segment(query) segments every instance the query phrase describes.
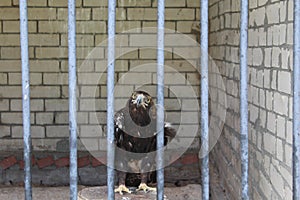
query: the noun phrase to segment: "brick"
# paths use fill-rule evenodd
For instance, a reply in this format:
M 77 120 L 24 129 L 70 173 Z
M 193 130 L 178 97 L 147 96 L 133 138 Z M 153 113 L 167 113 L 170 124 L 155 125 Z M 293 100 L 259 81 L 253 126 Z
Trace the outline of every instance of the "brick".
M 191 0 L 187 0 L 187 7 L 200 7 L 200 1 Z
M 0 37 L 0 46 L 19 46 L 20 44 L 20 38 L 19 34 L 1 34 Z
M 276 189 L 278 191 L 279 195 L 284 195 L 284 185 L 282 176 L 280 174 L 276 168 L 272 165 L 271 164 L 270 175 L 270 179 L 272 184 Z M 283 198 L 283 196 L 280 197 Z
M 157 23 L 154 21 L 142 21 L 142 26 L 143 30 L 142 28 L 143 33 L 156 33 L 157 31 Z M 176 30 L 176 22 L 165 21 L 165 30 L 169 32 L 172 32 Z
M 180 163 L 181 161 L 182 165 L 194 164 L 198 164 L 199 163 L 199 159 L 197 154 L 192 154 L 188 155 L 184 155 L 184 156 L 180 158 Z
M 12 85 L 21 85 L 22 81 L 22 77 L 21 73 L 10 73 L 8 74 L 9 80 L 9 84 Z M 41 85 L 42 83 L 42 74 L 40 73 L 30 73 L 30 84 L 33 85 Z
M 69 137 L 69 129 L 67 125 L 57 125 L 55 126 L 47 126 L 46 129 L 46 136 L 50 138 L 54 138 L 55 137 L 60 138 Z
M 177 21 L 176 24 L 177 25 L 177 29 L 176 30 L 181 33 L 191 33 L 191 31 L 192 27 L 195 22 L 193 21 Z
M 47 0 L 28 0 L 28 6 L 46 6 L 47 4 Z M 11 0 L 13 1 L 13 5 L 15 6 L 19 5 L 19 1 L 17 0 Z
M 80 97 L 90 97 L 99 98 L 100 96 L 100 87 L 98 86 L 84 86 L 80 87 Z
M 35 46 L 59 46 L 59 35 L 57 34 L 33 34 L 35 35 L 30 34 L 29 37 L 29 44 Z
M 45 128 L 41 126 L 32 125 L 31 128 L 31 137 L 34 138 L 45 138 Z M 13 126 L 12 128 L 12 132 L 11 134 L 12 138 L 23 138 L 23 127 L 21 126 Z
M 1 19 L 4 20 L 18 20 L 19 18 L 19 10 L 18 8 L 14 8 L 10 7 L 8 8 L 0 8 Z
M 119 77 L 120 76 L 121 77 L 119 81 L 120 82 L 124 84 L 151 84 L 152 82 L 152 78 L 150 73 L 120 73 Z
M 1 49 L 1 57 L 7 59 L 20 59 L 20 48 L 18 47 L 4 47 L 2 48 Z M 29 57 L 32 58 L 34 57 L 34 48 L 30 47 L 29 50 Z
M 79 110 L 82 111 L 106 111 L 106 100 L 104 99 L 81 99 L 79 102 Z
M 11 136 L 10 127 L 11 126 L 6 126 L 0 125 L 0 138 L 7 137 Z
M 118 6 L 121 7 L 150 7 L 151 5 L 151 0 L 146 0 L 132 1 L 128 1 L 118 0 Z
M 173 48 L 174 59 L 175 58 L 180 59 L 184 58 L 185 59 L 199 59 L 200 52 L 199 47 L 177 47 Z
M 20 160 L 19 163 L 19 169 L 22 169 L 23 170 L 25 166 L 25 164 L 24 160 Z M 34 156 L 32 156 L 31 162 L 31 166 L 32 166 L 36 165 L 36 161 Z
M 106 113 L 104 112 L 93 112 L 89 113 L 89 123 L 92 124 L 102 124 L 106 123 L 107 118 L 106 117 Z
M 9 109 L 9 100 L 7 99 L 2 99 L 4 98 L 0 99 L 0 111 L 8 111 Z
M 264 149 L 268 152 L 273 155 L 277 152 L 275 152 L 276 150 L 276 138 L 272 135 L 268 133 L 264 133 L 263 139 L 264 143 Z
M 19 21 L 3 21 L 3 33 L 19 33 L 20 31 L 20 26 Z M 29 21 L 28 24 L 28 32 L 31 33 L 36 33 L 37 31 L 37 22 L 31 21 Z
M 60 87 L 56 86 L 33 86 L 31 89 L 31 98 L 51 98 L 60 97 Z
M 56 9 L 42 8 L 28 8 L 28 19 L 31 20 L 37 20 L 35 19 L 44 20 L 55 20 L 56 18 Z
M 249 23 L 250 27 L 253 26 L 260 26 L 264 25 L 265 21 L 266 12 L 265 7 L 260 7 L 262 8 L 255 9 L 250 12 L 250 16 Z
M 93 157 L 92 160 L 92 167 L 95 167 L 103 165 L 102 161 L 107 159 L 105 158 L 97 158 Z
M 139 58 L 144 59 L 156 59 L 157 57 L 157 52 L 156 54 L 157 50 L 156 49 L 152 49 L 146 48 L 148 49 L 140 49 L 139 56 Z M 164 51 L 165 55 L 165 59 L 172 59 L 172 49 L 167 49 Z
M 47 99 L 45 102 L 45 110 L 48 111 L 68 111 L 68 100 L 64 99 Z
M 256 66 L 261 66 L 263 62 L 263 53 L 261 49 L 259 48 L 254 48 L 253 51 L 253 55 L 252 53 L 253 57 L 253 65 Z
M 119 59 L 137 59 L 138 57 L 138 49 L 136 48 L 129 48 L 123 47 L 125 48 L 120 47 L 122 48 L 117 48 L 115 52 L 116 56 L 115 57 Z M 106 57 L 107 56 L 107 52 L 105 52 Z
M 78 84 L 83 85 L 93 85 L 102 84 L 106 84 L 107 79 L 106 74 L 97 73 L 93 72 L 95 73 L 79 73 L 78 76 Z
M 47 85 L 67 85 L 68 83 L 68 74 L 66 73 L 45 73 L 43 76 L 43 83 Z
M 1 84 L 6 85 L 8 81 L 8 78 L 6 77 L 8 77 L 6 73 L 0 73 L 0 84 L 3 85 Z
M 76 32 L 79 33 L 85 34 L 88 33 L 106 33 L 106 23 L 103 21 L 88 21 L 86 22 L 77 22 L 76 26 L 77 26 Z
M 156 20 L 157 16 L 157 12 L 155 8 L 128 8 L 127 11 L 127 16 L 128 20 Z
M 68 5 L 68 0 L 48 0 L 48 2 L 49 6 L 54 7 L 67 7 Z M 82 6 L 81 5 L 82 2 L 81 1 L 76 1 L 76 7 Z
M 53 60 L 31 60 L 30 63 L 30 71 L 33 72 L 59 72 L 59 61 Z
M 78 158 L 77 162 L 78 166 L 78 168 L 81 168 L 89 165 L 90 164 L 90 160 L 89 156 L 86 156 Z
M 79 147 L 77 147 L 83 151 L 90 151 L 88 152 L 98 151 L 100 150 L 99 145 L 99 140 L 98 140 L 94 138 L 83 138 L 81 137 L 80 139 L 81 143 Z
M 175 73 L 165 73 L 165 81 L 164 79 L 165 84 L 170 85 L 185 85 L 186 81 L 185 74 Z M 154 83 L 156 84 L 157 82 L 157 75 L 155 72 L 152 76 L 153 82 Z
M 102 127 L 98 125 L 85 125 L 80 127 L 80 137 L 86 138 L 87 137 L 92 137 L 96 138 L 102 136 Z
M 279 91 L 289 94 L 291 93 L 291 73 L 289 72 L 280 71 L 278 74 L 278 87 Z
M 69 166 L 70 161 L 69 157 L 62 157 L 64 158 L 60 158 L 56 160 L 55 159 L 55 164 L 57 168 L 65 167 Z
M 81 9 L 76 9 L 76 20 L 83 21 L 88 20 L 92 20 L 92 9 L 90 8 L 79 8 Z M 68 18 L 68 8 L 58 8 L 57 11 L 58 12 L 57 17 L 60 20 L 64 20 Z M 67 28 L 66 20 L 64 23 L 65 25 L 64 30 L 68 29 Z
M 36 58 L 46 59 L 61 58 L 59 59 L 67 58 L 68 53 L 68 49 L 65 47 L 58 48 L 56 47 L 37 47 L 36 50 Z
M 38 32 L 41 33 L 67 33 L 67 22 L 63 21 L 38 21 Z
M 117 21 L 116 24 L 116 33 L 131 32 L 136 33 L 134 32 L 139 32 L 142 26 L 141 25 L 141 21 Z
M 279 8 L 280 8 L 279 4 L 270 4 L 272 5 L 268 5 L 266 8 L 266 14 L 268 21 L 269 24 L 278 23 L 279 23 Z
M 54 160 L 53 156 L 47 156 L 49 157 L 42 158 L 37 160 L 36 162 L 38 166 L 40 169 L 53 165 L 55 161 Z
M 11 6 L 11 0 L 3 0 L 0 2 L 0 6 Z
M 289 110 L 288 103 L 288 97 L 284 95 L 280 94 L 276 92 L 274 94 L 274 111 L 280 114 L 287 116 L 288 114 L 288 108 Z
M 81 34 L 77 34 L 76 37 L 76 46 L 79 47 L 89 47 L 94 46 L 94 37 L 93 35 Z M 61 45 L 64 46 L 68 46 L 68 37 L 65 33 L 63 36 L 62 34 L 61 41 Z
M 1 113 L 1 122 L 4 124 L 22 124 L 23 121 L 22 114 L 21 112 L 12 112 L 4 113 L 5 112 Z M 34 116 L 32 112 L 31 117 L 31 121 L 33 124 L 34 120 Z
M 83 6 L 86 7 L 97 7 L 106 6 L 108 5 L 106 0 L 83 0 Z
M 0 162 L 0 166 L 3 170 L 7 169 L 11 167 L 17 163 L 17 160 L 15 156 L 11 156 L 9 157 L 8 157 L 4 159 Z
M 182 8 L 178 9 L 170 8 L 166 8 L 165 13 L 165 19 L 168 20 L 194 20 L 195 18 L 195 11 L 194 9 Z
M 165 6 L 166 8 L 173 7 L 186 7 L 186 0 L 165 0 Z M 157 7 L 157 2 L 158 4 L 157 0 L 154 0 L 152 5 L 153 7 Z
M 53 119 L 55 119 L 54 123 L 57 124 L 67 124 L 69 123 L 68 112 L 55 112 L 54 116 L 55 118 Z M 79 124 L 79 120 L 77 120 L 78 122 Z
M 43 111 L 44 109 L 44 101 L 40 99 L 33 99 L 30 101 L 30 105 L 31 111 Z M 22 100 L 20 99 L 14 100 L 14 99 L 10 101 L 10 107 L 11 111 L 22 111 Z

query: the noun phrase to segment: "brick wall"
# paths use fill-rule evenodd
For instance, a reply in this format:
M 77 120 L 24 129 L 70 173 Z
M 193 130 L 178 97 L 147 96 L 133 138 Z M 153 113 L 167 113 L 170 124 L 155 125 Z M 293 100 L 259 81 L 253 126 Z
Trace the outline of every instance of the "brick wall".
M 68 151 L 68 76 L 67 53 L 68 49 L 67 36 L 67 0 L 28 0 L 29 28 L 29 45 L 31 89 L 31 104 L 32 140 L 34 150 L 43 151 L 47 150 Z M 79 135 L 81 139 L 79 145 L 79 150 L 105 150 L 106 100 L 107 18 L 107 0 L 76 0 L 77 34 L 78 93 L 78 111 Z M 182 147 L 186 147 L 198 132 L 198 116 L 197 111 L 199 92 L 199 74 L 197 70 L 199 55 L 198 45 L 192 32 L 192 25 L 199 20 L 199 3 L 191 0 L 166 0 L 166 25 L 168 29 L 166 39 L 166 76 L 165 101 L 168 121 L 173 122 L 176 128 L 182 132 L 180 142 Z M 116 26 L 117 35 L 116 42 L 116 71 L 115 75 L 116 85 L 116 110 L 125 105 L 126 100 L 134 89 L 144 89 L 154 96 L 156 92 L 156 67 L 155 63 L 156 55 L 155 47 L 156 41 L 156 18 L 157 0 L 152 0 L 117 1 Z M 22 148 L 21 77 L 19 31 L 19 19 L 18 0 L 1 0 L 0 5 L 0 75 L 0 150 L 17 150 Z M 179 32 L 185 34 L 180 36 Z M 178 126 L 182 122 L 182 126 Z
M 250 199 L 292 199 L 292 98 L 291 88 L 292 72 L 292 30 L 293 12 L 292 1 L 266 0 L 249 0 L 249 51 L 248 61 L 249 83 L 249 160 L 249 191 Z M 223 182 L 232 199 L 239 199 L 241 192 L 240 182 L 241 172 L 239 133 L 239 60 L 239 28 L 240 8 L 239 1 L 229 0 L 216 0 L 209 1 L 210 23 L 210 55 L 219 68 L 223 78 L 227 96 L 227 113 L 223 131 L 221 136 L 212 152 L 212 159 L 219 170 Z

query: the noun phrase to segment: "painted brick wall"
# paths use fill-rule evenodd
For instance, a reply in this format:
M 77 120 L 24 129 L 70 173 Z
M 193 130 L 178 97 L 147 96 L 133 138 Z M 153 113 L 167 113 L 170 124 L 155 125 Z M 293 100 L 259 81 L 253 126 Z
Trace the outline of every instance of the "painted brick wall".
M 68 91 L 67 38 L 67 0 L 28 0 L 29 28 L 29 44 L 31 87 L 31 101 L 32 141 L 34 150 L 49 150 L 66 151 L 68 147 Z M 105 150 L 106 97 L 107 21 L 107 0 L 76 0 L 77 10 L 77 53 L 78 75 L 78 117 L 80 142 L 79 150 Z M 192 132 L 198 134 L 198 117 L 197 110 L 199 95 L 199 74 L 197 70 L 199 55 L 198 45 L 192 32 L 192 25 L 199 20 L 199 3 L 191 0 L 166 0 L 166 26 L 169 30 L 166 42 L 166 81 L 165 100 L 167 115 L 167 120 L 174 123 L 175 127 L 182 131 L 180 144 L 185 148 L 193 138 Z M 156 44 L 156 16 L 157 0 L 130 0 L 126 1 L 118 1 L 116 17 L 117 45 L 116 71 L 115 75 L 116 85 L 116 110 L 125 105 L 126 100 L 134 89 L 144 89 L 154 96 L 156 92 L 155 87 L 156 80 L 155 65 L 156 52 L 154 48 Z M 0 135 L 0 150 L 17 150 L 22 148 L 21 77 L 19 31 L 19 19 L 18 0 L 1 0 L 0 5 Z M 178 32 L 185 34 L 178 38 Z M 199 144 L 197 139 L 195 145 Z M 191 92 L 195 93 L 192 97 Z
M 292 105 L 291 85 L 292 75 L 292 36 L 293 6 L 292 1 L 266 0 L 249 0 L 249 54 L 248 59 L 249 85 L 249 156 L 249 189 L 250 199 L 292 199 Z M 210 55 L 219 68 L 223 78 L 227 96 L 227 114 L 222 134 L 212 152 L 212 159 L 219 170 L 223 182 L 232 199 L 239 199 L 241 191 L 240 183 L 241 171 L 240 166 L 239 119 L 239 28 L 240 8 L 239 1 L 231 0 L 214 0 L 209 2 L 210 20 Z

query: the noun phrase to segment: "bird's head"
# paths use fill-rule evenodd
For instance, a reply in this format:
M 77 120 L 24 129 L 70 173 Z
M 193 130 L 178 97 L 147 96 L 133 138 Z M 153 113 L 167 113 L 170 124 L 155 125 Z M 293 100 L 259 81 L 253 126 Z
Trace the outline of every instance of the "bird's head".
M 130 98 L 130 103 L 138 108 L 141 108 L 146 109 L 150 107 L 153 103 L 153 101 L 151 97 L 147 92 L 141 91 L 136 91 L 134 92 L 133 92 Z

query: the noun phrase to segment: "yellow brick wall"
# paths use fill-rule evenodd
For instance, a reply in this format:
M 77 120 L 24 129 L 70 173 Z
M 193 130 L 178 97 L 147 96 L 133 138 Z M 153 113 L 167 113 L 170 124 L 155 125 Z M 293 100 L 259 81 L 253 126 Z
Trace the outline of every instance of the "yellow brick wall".
M 292 50 L 293 1 L 289 0 L 280 1 L 250 0 L 249 6 L 248 77 L 249 129 L 249 193 L 250 199 L 292 199 L 292 85 L 292 65 L 293 61 Z M 241 189 L 240 133 L 239 90 L 240 73 L 239 68 L 239 20 L 240 16 L 239 7 L 239 1 L 231 0 L 216 0 L 210 2 L 210 54 L 221 71 L 224 81 L 228 107 L 223 131 L 212 153 L 212 160 L 214 160 L 227 191 L 231 195 L 230 199 L 240 199 Z
M 30 75 L 31 81 L 31 112 L 33 146 L 33 150 L 62 150 L 57 148 L 57 143 L 65 140 L 68 135 L 68 65 L 67 61 L 68 53 L 67 26 L 67 0 L 28 0 L 29 36 Z M 101 145 L 105 138 L 106 108 L 107 25 L 107 0 L 76 0 L 77 34 L 78 100 L 78 113 L 79 133 L 80 137 L 87 137 L 91 142 Z M 167 120 L 174 123 L 176 128 L 187 130 L 190 125 L 198 126 L 197 110 L 191 110 L 188 105 L 198 104 L 199 90 L 199 75 L 197 71 L 199 56 L 199 51 L 196 40 L 196 36 L 192 33 L 192 25 L 199 22 L 199 2 L 190 0 L 166 0 L 166 6 L 165 25 L 168 30 L 166 37 L 166 87 L 165 92 L 167 116 Z M 156 17 L 157 0 L 117 0 L 116 27 L 117 36 L 116 43 L 116 71 L 115 75 L 116 85 L 116 109 L 121 108 L 132 91 L 141 87 L 155 97 L 156 91 L 156 64 Z M 21 76 L 19 30 L 19 0 L 0 0 L 0 138 L 0 150 L 14 150 L 22 148 L 21 91 Z M 186 135 L 181 135 L 183 143 L 193 139 L 193 133 L 186 131 Z M 192 88 L 195 94 L 193 99 L 186 88 Z M 95 149 L 105 149 L 104 145 L 95 147 Z M 79 145 L 80 148 L 85 149 L 84 145 Z M 183 126 L 179 127 L 181 120 Z M 190 115 L 191 121 L 187 120 Z

